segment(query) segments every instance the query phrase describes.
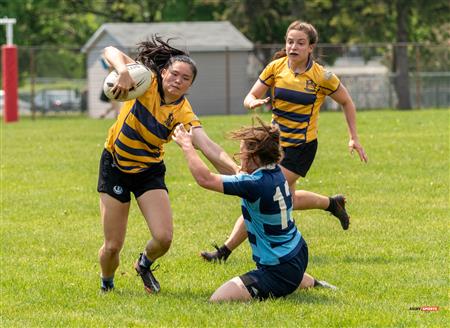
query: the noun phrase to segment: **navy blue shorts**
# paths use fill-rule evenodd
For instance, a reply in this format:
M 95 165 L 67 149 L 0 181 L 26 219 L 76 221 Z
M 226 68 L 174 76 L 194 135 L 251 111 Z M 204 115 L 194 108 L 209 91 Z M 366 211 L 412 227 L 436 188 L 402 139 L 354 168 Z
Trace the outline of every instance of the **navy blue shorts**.
M 114 162 L 112 154 L 105 149 L 102 154 L 100 161 L 98 182 L 97 191 L 105 193 L 122 202 L 123 203 L 130 202 L 131 199 L 130 194 L 132 192 L 136 199 L 148 190 L 163 189 L 167 191 L 167 188 L 165 184 L 165 172 L 166 170 L 164 162 L 152 164 L 149 168 L 142 172 L 136 173 L 126 173 L 119 170 Z
M 302 238 L 300 242 L 303 244 L 297 255 L 288 261 L 274 266 L 258 265 L 258 269 L 248 272 L 240 277 L 249 292 L 254 299 L 264 300 L 270 297 L 279 298 L 291 294 L 299 287 L 308 264 L 308 248 L 306 243 Z
M 284 155 L 280 165 L 289 170 L 303 177 L 305 177 L 311 166 L 315 158 L 318 146 L 318 142 L 316 138 L 315 140 L 298 146 L 299 147 L 283 147 Z

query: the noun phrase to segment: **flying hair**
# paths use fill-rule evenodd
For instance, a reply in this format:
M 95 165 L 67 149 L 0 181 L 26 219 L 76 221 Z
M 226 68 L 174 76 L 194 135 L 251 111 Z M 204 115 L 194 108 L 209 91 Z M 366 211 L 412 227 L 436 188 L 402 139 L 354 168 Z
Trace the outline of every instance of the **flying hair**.
M 188 52 L 180 50 L 169 45 L 169 43 L 172 39 L 163 40 L 159 35 L 155 34 L 145 41 L 138 44 L 138 54 L 135 59 L 136 61 L 140 62 L 151 69 L 155 72 L 158 80 L 158 91 L 163 99 L 164 95 L 162 84 L 161 70 L 169 67 L 176 62 L 184 62 L 190 65 L 193 75 L 192 83 L 195 80 L 197 73 L 196 63 L 190 58 Z
M 254 159 L 257 158 L 262 166 L 272 164 L 276 164 L 281 160 L 282 154 L 280 143 L 280 132 L 277 125 L 269 124 L 271 125 L 266 124 L 256 115 L 252 120 L 252 127 L 243 127 L 229 133 L 228 137 L 233 140 L 243 140 L 246 149 L 245 153 L 239 153 L 248 156 Z M 255 118 L 258 123 L 258 126 L 255 125 Z

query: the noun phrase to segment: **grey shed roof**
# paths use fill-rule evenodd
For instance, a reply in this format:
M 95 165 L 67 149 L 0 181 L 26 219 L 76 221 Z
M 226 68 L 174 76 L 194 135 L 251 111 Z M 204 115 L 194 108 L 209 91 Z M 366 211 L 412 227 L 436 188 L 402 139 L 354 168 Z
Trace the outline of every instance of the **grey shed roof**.
M 253 44 L 239 31 L 228 21 L 219 21 L 217 22 L 184 22 L 162 23 L 111 23 L 103 24 L 93 35 L 82 48 L 82 52 L 88 52 L 105 33 L 117 41 L 117 45 L 124 47 L 135 47 L 137 43 L 144 41 L 150 36 L 155 33 L 161 36 L 165 39 L 170 37 L 175 38 L 170 44 L 176 47 L 189 50 L 190 52 L 207 51 L 224 51 L 227 46 L 229 51 L 248 51 L 253 49 Z

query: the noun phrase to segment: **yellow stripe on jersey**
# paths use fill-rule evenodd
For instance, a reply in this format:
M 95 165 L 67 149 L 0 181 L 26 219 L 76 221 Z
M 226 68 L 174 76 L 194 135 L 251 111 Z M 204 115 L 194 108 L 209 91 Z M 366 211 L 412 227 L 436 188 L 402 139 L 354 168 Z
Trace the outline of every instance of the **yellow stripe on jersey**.
M 135 100 L 131 100 L 124 103 L 117 120 L 109 130 L 107 139 L 105 143 L 105 148 L 114 155 L 115 162 L 118 168 L 123 171 L 129 173 L 135 173 L 143 171 L 153 163 L 157 163 L 163 160 L 164 151 L 163 147 L 165 143 L 170 142 L 173 131 L 176 125 L 183 124 L 187 130 L 194 126 L 201 126 L 200 122 L 194 113 L 188 100 L 184 97 L 171 104 L 165 104 L 161 102 L 161 98 L 158 92 L 158 87 L 157 80 L 154 78 L 147 92 Z
M 281 144 L 284 147 L 294 147 L 304 143 L 317 139 L 318 122 L 319 110 L 324 101 L 326 96 L 334 92 L 338 89 L 340 82 L 338 78 L 333 74 L 325 70 L 322 66 L 310 59 L 305 72 L 300 74 L 295 73 L 288 67 L 288 57 L 283 57 L 268 64 L 259 77 L 260 81 L 271 88 L 272 104 L 272 120 L 280 126 Z

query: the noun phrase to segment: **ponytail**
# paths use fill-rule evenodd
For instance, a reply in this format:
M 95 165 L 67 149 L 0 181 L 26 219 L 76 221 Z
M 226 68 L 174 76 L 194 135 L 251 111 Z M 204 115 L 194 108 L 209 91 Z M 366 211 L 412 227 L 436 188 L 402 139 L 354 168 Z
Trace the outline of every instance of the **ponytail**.
M 178 61 L 189 63 L 193 72 L 193 82 L 197 74 L 197 70 L 195 62 L 190 58 L 188 53 L 170 46 L 168 42 L 171 40 L 163 41 L 161 37 L 155 34 L 148 40 L 138 44 L 138 54 L 135 60 L 140 62 L 151 69 L 156 74 L 158 85 L 158 91 L 161 97 L 164 98 L 164 94 L 162 82 L 161 70 L 166 68 Z

